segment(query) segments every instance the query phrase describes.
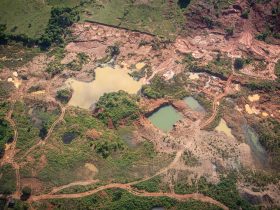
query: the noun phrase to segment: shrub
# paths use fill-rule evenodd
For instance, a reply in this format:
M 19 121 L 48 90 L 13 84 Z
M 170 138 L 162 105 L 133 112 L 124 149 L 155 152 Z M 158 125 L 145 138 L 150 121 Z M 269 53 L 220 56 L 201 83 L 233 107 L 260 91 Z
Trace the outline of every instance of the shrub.
M 13 165 L 7 164 L 6 164 L 1 167 L 0 168 L 0 178 L 1 176 L 0 183 L 0 193 L 3 194 L 7 194 L 5 195 L 12 194 L 16 189 L 16 180 L 15 171 L 12 166 Z
M 275 67 L 275 74 L 278 78 L 278 81 L 280 81 L 280 59 L 279 59 L 276 64 Z
M 203 19 L 203 21 L 209 29 L 212 29 L 214 26 L 214 21 L 210 18 L 212 17 L 205 16 L 201 19 Z
M 228 27 L 230 28 L 226 28 L 225 31 L 227 37 L 232 36 L 233 36 L 234 32 L 234 28 L 232 27 Z
M 236 58 L 234 62 L 234 68 L 237 70 L 239 70 L 243 68 L 244 66 L 244 60 L 241 58 Z
M 47 69 L 46 67 L 46 72 L 47 72 L 52 76 L 50 77 L 54 77 L 57 74 L 61 73 L 64 69 L 64 67 L 61 63 L 60 65 L 60 62 L 56 60 L 48 64 Z
M 111 155 L 112 152 L 117 152 L 115 151 L 124 149 L 124 144 L 119 140 L 112 141 L 108 140 L 104 140 L 106 141 L 100 141 L 96 142 L 95 147 L 96 152 L 102 156 L 104 158 L 106 158 Z
M 24 187 L 23 187 L 22 191 L 21 200 L 27 200 L 31 195 L 31 188 L 26 186 Z
M 268 32 L 265 32 L 261 33 L 257 35 L 256 34 L 256 39 L 260 40 L 261 41 L 266 41 L 267 36 L 268 38 L 269 33 Z
M 56 94 L 56 99 L 60 101 L 60 102 L 65 104 L 68 103 L 72 96 L 72 91 L 68 89 L 61 89 L 63 90 L 58 90 Z
M 167 81 L 162 77 L 158 76 L 156 76 L 152 79 L 151 84 L 143 86 L 141 92 L 142 90 L 143 95 L 149 98 L 155 99 L 159 98 L 168 97 L 173 98 L 180 99 L 188 95 L 184 87 L 184 80 L 183 75 L 176 75 L 171 79 Z
M 242 11 L 241 17 L 245 19 L 248 19 L 250 10 L 248 9 L 244 9 L 246 10 Z

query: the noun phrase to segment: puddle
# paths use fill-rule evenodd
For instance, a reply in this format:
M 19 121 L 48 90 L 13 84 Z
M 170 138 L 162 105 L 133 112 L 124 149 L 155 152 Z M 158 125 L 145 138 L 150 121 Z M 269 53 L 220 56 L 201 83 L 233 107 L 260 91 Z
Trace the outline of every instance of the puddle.
M 165 208 L 163 207 L 154 207 L 150 210 L 165 210 Z
M 95 71 L 96 77 L 94 81 L 90 82 L 82 82 L 71 78 L 66 81 L 66 84 L 70 86 L 73 90 L 73 94 L 68 104 L 72 106 L 76 106 L 81 108 L 88 109 L 99 100 L 100 97 L 105 93 L 112 92 L 116 92 L 120 90 L 123 90 L 131 94 L 136 94 L 140 89 L 143 83 L 138 81 L 133 80 L 133 78 L 128 75 L 127 70 L 119 67 L 114 68 L 106 66 L 107 67 L 97 68 Z
M 171 105 L 167 105 L 162 107 L 147 118 L 151 121 L 152 125 L 153 124 L 164 132 L 168 133 L 171 129 L 172 130 L 174 124 L 181 119 L 182 119 L 182 115 L 177 111 Z
M 228 126 L 224 119 L 221 119 L 219 124 L 215 129 L 216 131 L 225 133 L 228 137 L 233 138 L 234 138 L 234 137 L 231 132 L 231 130 Z
M 188 106 L 190 108 L 194 111 L 203 112 L 205 112 L 205 109 L 199 104 L 197 100 L 190 96 L 191 97 L 185 97 L 184 100 L 185 102 Z
M 73 131 L 71 132 L 67 132 L 63 134 L 62 139 L 63 143 L 66 144 L 70 144 L 79 134 L 77 132 Z

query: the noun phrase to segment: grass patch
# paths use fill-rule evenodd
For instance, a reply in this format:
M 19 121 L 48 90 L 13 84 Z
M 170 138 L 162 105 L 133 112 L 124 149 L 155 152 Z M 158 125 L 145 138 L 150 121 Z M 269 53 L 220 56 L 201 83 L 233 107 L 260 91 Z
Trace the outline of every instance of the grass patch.
M 142 91 L 143 95 L 149 98 L 154 99 L 166 97 L 167 98 L 177 99 L 181 99 L 187 96 L 188 94 L 184 88 L 185 82 L 184 76 L 181 74 L 177 75 L 176 75 L 171 79 L 165 82 L 164 78 L 160 77 L 161 76 L 156 76 L 152 79 L 151 84 L 142 86 Z
M 16 147 L 20 150 L 16 155 L 19 158 L 31 147 L 41 138 L 44 138 L 46 134 L 48 129 L 58 116 L 59 112 L 57 109 L 48 110 L 48 105 L 38 101 L 34 101 L 28 102 L 29 101 L 22 102 L 24 101 L 18 101 L 15 105 L 13 115 L 13 119 L 15 120 L 18 130 L 18 138 Z M 32 112 L 29 111 L 32 110 Z
M 241 198 L 238 192 L 238 190 L 236 186 L 237 177 L 235 173 L 231 173 L 226 176 L 222 176 L 219 183 L 218 184 L 214 184 L 207 182 L 206 178 L 202 177 L 198 180 L 196 182 L 194 181 L 190 184 L 188 184 L 186 178 L 184 182 L 184 180 L 178 181 L 178 182 L 175 186 L 175 192 L 181 194 L 191 193 L 198 192 L 211 197 L 221 202 L 231 209 L 240 209 L 238 208 L 247 209 L 255 209 L 249 203 Z
M 16 176 L 14 168 L 10 164 L 6 164 L 1 167 L 0 168 L 0 194 L 12 194 L 16 189 Z
M 101 1 L 90 4 L 84 7 L 84 11 L 80 18 L 83 20 L 91 20 L 111 25 L 119 26 L 127 28 L 133 30 L 138 30 L 158 35 L 167 38 L 174 38 L 183 26 L 184 20 L 183 11 L 178 7 L 177 2 L 173 2 L 153 0 L 149 1 L 149 3 L 137 3 L 133 1 L 127 0 L 117 0 L 113 1 Z
M 1 59 L 0 64 L 4 67 L 12 69 L 15 69 L 22 66 L 27 63 L 31 61 L 35 56 L 39 54 L 39 50 L 36 48 L 31 48 L 25 47 L 22 45 L 18 43 L 11 43 L 8 45 L 0 45 L 0 58 L 6 58 L 2 60 Z
M 259 136 L 259 140 L 263 147 L 264 147 L 271 157 L 271 162 L 272 166 L 276 169 L 279 169 L 280 165 L 280 137 L 279 139 L 280 133 L 280 123 L 272 118 L 267 118 L 269 119 L 264 119 L 259 122 L 253 126 Z
M 0 81 L 0 99 L 8 99 L 10 97 L 11 93 L 11 92 L 15 90 L 14 84 L 11 82 L 4 81 Z
M 141 182 L 132 186 L 140 190 L 144 190 L 148 192 L 166 192 L 168 191 L 168 187 L 167 184 L 162 182 L 162 178 L 159 176 L 157 176 L 153 178 L 144 182 Z
M 49 20 L 51 16 L 51 11 L 52 7 L 74 7 L 80 4 L 80 0 L 72 0 L 68 1 L 64 0 L 63 1 L 51 0 L 42 1 L 26 0 L 16 0 L 12 2 L 8 0 L 0 0 L 1 7 L 0 10 L 0 24 L 4 24 L 7 26 L 6 33 L 12 35 L 25 35 L 30 38 L 35 39 L 39 38 L 44 32 L 47 27 Z

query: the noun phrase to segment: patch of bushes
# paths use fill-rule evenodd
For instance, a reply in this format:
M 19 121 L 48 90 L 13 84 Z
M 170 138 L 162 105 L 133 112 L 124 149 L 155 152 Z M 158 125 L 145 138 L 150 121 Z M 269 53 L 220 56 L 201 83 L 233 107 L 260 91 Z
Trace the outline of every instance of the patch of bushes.
M 183 159 L 186 165 L 190 166 L 191 167 L 197 166 L 200 165 L 199 159 L 196 157 L 194 155 L 191 151 L 187 150 L 185 150 L 182 157 L 183 157 Z
M 15 88 L 13 83 L 5 81 L 0 81 L 0 99 L 6 99 L 10 97 L 12 90 L 13 92 Z
M 147 181 L 141 182 L 135 185 L 132 186 L 140 190 L 144 190 L 148 192 L 157 192 L 161 191 L 161 179 L 158 175 L 157 177 L 155 177 Z
M 26 186 L 22 188 L 22 191 L 21 200 L 25 200 L 24 201 L 28 199 L 31 195 L 31 188 L 27 186 Z
M 70 70 L 75 71 L 79 71 L 81 70 L 83 65 L 89 62 L 89 56 L 84 53 L 78 53 L 77 55 L 77 59 L 76 59 L 72 61 L 66 65 Z
M 27 91 L 29 93 L 35 92 L 43 90 L 43 89 L 44 88 L 39 85 L 34 85 L 30 87 Z
M 245 84 L 245 88 L 246 86 L 249 90 L 253 91 L 260 90 L 268 92 L 273 92 L 277 90 L 280 90 L 280 84 L 276 82 L 272 81 L 252 81 L 252 82 Z
M 224 204 L 231 209 L 241 209 L 239 208 L 251 210 L 249 209 L 255 209 L 249 203 L 240 197 L 238 190 L 236 186 L 237 176 L 235 173 L 232 172 L 226 176 L 222 176 L 219 183 L 217 184 L 208 183 L 205 177 L 201 177 L 197 182 L 193 182 L 190 186 L 187 182 L 183 183 L 177 182 L 181 185 L 179 186 L 175 186 L 175 192 L 183 194 L 188 193 L 198 192 L 208 196 L 217 200 Z
M 2 118 L 0 118 L 0 158 L 4 155 L 5 149 L 5 144 L 9 142 L 13 139 L 13 131 L 11 127 L 10 126 L 7 121 Z
M 269 35 L 270 34 L 266 31 L 264 32 L 257 34 L 255 38 L 261 41 L 266 41 L 266 39 Z
M 245 19 L 248 19 L 250 11 L 249 9 L 246 9 L 242 11 L 241 17 Z
M 51 16 L 44 34 L 39 38 L 38 42 L 39 46 L 43 49 L 47 49 L 54 43 L 58 44 L 63 43 L 63 39 L 67 32 L 67 27 L 71 26 L 73 23 L 79 20 L 78 12 L 70 8 L 53 8 L 51 11 Z
M 56 94 L 56 99 L 60 101 L 61 103 L 66 104 L 68 103 L 72 96 L 72 91 L 68 89 L 60 89 L 62 90 L 58 90 Z
M 237 70 L 239 70 L 243 68 L 244 66 L 244 60 L 241 58 L 236 58 L 234 61 L 234 68 Z
M 280 59 L 279 59 L 276 64 L 275 67 L 275 75 L 277 76 L 279 83 L 280 81 Z
M 111 121 L 114 126 L 118 126 L 120 123 L 120 121 L 124 121 L 125 123 L 129 123 L 139 117 L 139 113 L 140 111 L 137 104 L 137 97 L 129 94 L 123 91 L 119 91 L 117 92 L 109 93 L 105 93 L 99 100 L 96 105 L 96 115 L 98 119 L 99 119 L 106 124 Z
M 176 75 L 171 79 L 167 81 L 163 78 L 157 75 L 152 79 L 151 84 L 142 86 L 142 94 L 148 98 L 154 99 L 166 97 L 170 98 L 181 99 L 188 95 L 184 87 L 185 86 L 185 82 L 183 76 L 184 75 Z
M 259 136 L 259 140 L 263 147 L 264 147 L 271 157 L 271 164 L 277 169 L 279 169 L 280 165 L 280 137 L 279 139 L 280 133 L 280 123 L 276 120 L 275 120 L 271 118 L 260 121 L 258 124 L 253 125 L 256 130 Z
M 216 76 L 224 80 L 226 80 L 231 73 L 232 72 L 231 67 L 232 69 L 232 60 L 228 57 L 226 55 L 222 55 L 220 52 L 216 55 L 218 56 L 212 61 L 211 61 L 205 66 L 194 65 L 190 66 L 189 70 L 193 72 L 205 72 L 212 75 Z
M 210 18 L 212 17 L 207 16 L 203 16 L 202 19 L 204 23 L 205 25 L 206 23 L 207 28 L 212 29 L 213 29 L 214 25 L 214 21 Z
M 234 32 L 234 28 L 232 27 L 227 27 L 229 28 L 225 28 L 226 37 L 228 37 L 233 36 Z
M 59 60 L 55 60 L 51 62 L 50 62 L 47 67 L 46 70 L 46 72 L 50 74 L 51 76 L 52 77 L 53 77 L 58 74 L 62 72 L 64 69 L 64 65 L 61 64 Z
M 124 149 L 124 145 L 123 142 L 118 139 L 113 141 L 107 140 L 99 141 L 95 143 L 95 151 L 104 158 L 106 158 L 112 154 L 112 153 L 118 151 L 116 150 L 120 150 Z
M 268 173 L 264 171 L 256 170 L 251 170 L 244 168 L 242 168 L 241 173 L 242 177 L 246 183 L 248 183 L 256 187 L 258 187 L 264 189 L 267 185 L 272 184 L 277 184 L 280 179 L 280 175 L 278 174 Z
M 16 176 L 14 168 L 10 164 L 6 164 L 1 167 L 0 168 L 0 194 L 3 194 L 8 195 L 13 193 L 16 189 Z
M 126 210 L 145 210 L 152 209 L 155 207 L 163 207 L 164 209 L 168 209 L 187 210 L 185 209 L 198 210 L 204 209 L 211 210 L 216 210 L 220 209 L 220 208 L 211 204 L 203 202 L 193 200 L 189 200 L 184 202 L 173 199 L 166 197 L 146 197 L 136 196 L 124 190 L 120 189 L 111 189 L 87 197 L 75 199 L 60 199 L 52 200 L 51 203 L 55 206 L 61 209 L 69 209 L 73 208 L 79 210 L 85 209 L 89 209 L 93 206 L 97 209 L 103 209 Z M 105 193 L 108 196 L 104 196 Z

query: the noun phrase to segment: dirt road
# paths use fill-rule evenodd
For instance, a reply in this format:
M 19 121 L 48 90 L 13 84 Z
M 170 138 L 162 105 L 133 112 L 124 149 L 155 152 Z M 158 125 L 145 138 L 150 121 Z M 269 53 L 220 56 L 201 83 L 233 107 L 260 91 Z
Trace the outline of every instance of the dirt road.
M 220 207 L 225 210 L 228 210 L 228 207 L 227 207 L 218 201 L 215 200 L 210 197 L 197 193 L 188 194 L 180 195 L 182 194 L 168 193 L 163 193 L 161 192 L 153 193 L 142 191 L 138 191 L 134 189 L 129 185 L 131 184 L 125 184 L 113 183 L 96 188 L 96 189 L 85 192 L 73 194 L 59 194 L 55 195 L 51 194 L 47 194 L 36 196 L 34 196 L 30 197 L 29 202 L 33 202 L 50 199 L 68 199 L 79 198 L 91 195 L 104 190 L 116 188 L 121 189 L 127 190 L 129 192 L 137 196 L 148 197 L 166 197 L 173 198 L 179 200 L 185 201 L 191 199 L 198 200 L 202 202 L 210 203 Z
M 216 96 L 213 101 L 212 110 L 212 115 L 205 121 L 200 125 L 201 129 L 202 129 L 208 126 L 215 118 L 217 114 L 219 106 L 219 104 L 222 98 L 226 96 L 229 92 L 230 91 L 229 87 L 230 87 L 233 75 L 232 73 L 228 78 L 227 83 L 226 81 L 226 85 L 224 89 L 224 92 L 219 95 Z

